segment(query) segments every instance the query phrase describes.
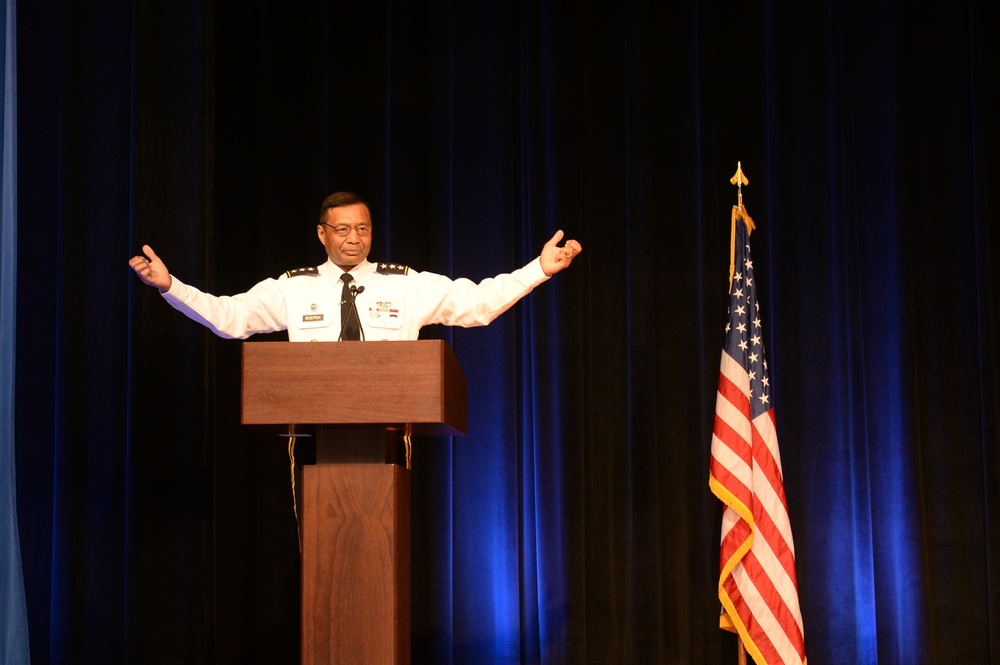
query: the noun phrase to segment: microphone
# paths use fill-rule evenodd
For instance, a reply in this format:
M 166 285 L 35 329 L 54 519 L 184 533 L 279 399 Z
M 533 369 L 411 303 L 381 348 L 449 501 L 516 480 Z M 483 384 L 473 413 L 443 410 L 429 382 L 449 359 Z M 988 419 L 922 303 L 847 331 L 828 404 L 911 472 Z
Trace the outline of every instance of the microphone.
M 351 293 L 352 299 L 351 303 L 353 304 L 353 298 L 355 298 L 359 295 L 364 292 L 365 288 L 363 285 L 359 287 L 352 284 L 349 288 Z M 341 300 L 339 304 L 342 306 L 349 303 L 347 300 Z
M 365 337 L 364 329 L 358 324 L 360 324 L 356 302 L 356 297 L 365 291 L 365 287 L 352 284 L 349 286 L 350 298 L 341 301 L 341 308 L 348 304 L 349 308 L 347 318 L 348 323 L 341 331 L 338 341 L 343 341 L 346 335 L 348 339 L 359 339 L 363 341 Z

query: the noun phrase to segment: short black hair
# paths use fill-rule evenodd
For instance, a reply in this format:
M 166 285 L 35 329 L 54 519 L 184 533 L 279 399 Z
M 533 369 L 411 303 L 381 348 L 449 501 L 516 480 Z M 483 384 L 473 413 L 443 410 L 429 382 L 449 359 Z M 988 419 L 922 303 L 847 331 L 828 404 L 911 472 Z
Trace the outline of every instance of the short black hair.
M 324 223 L 329 209 L 350 205 L 361 204 L 370 209 L 366 201 L 358 194 L 354 192 L 344 191 L 332 193 L 324 199 L 321 208 L 319 220 L 320 224 Z

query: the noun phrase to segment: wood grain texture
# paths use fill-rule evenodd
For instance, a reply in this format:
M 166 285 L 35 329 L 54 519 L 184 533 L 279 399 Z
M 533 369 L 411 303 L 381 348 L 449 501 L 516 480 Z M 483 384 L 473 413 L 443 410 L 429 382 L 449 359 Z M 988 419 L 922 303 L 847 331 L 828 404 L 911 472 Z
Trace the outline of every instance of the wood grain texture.
M 410 423 L 417 435 L 462 435 L 467 431 L 466 388 L 465 378 L 452 349 L 440 339 L 398 342 L 325 342 L 303 343 L 281 342 L 247 342 L 243 344 L 242 423 L 248 425 L 305 425 L 312 424 L 381 426 Z M 347 375 L 367 398 L 338 399 L 338 382 Z
M 315 465 L 304 468 L 304 501 L 302 521 L 302 663 L 405 664 L 410 662 L 409 489 L 409 471 L 394 465 L 362 464 L 358 465 Z

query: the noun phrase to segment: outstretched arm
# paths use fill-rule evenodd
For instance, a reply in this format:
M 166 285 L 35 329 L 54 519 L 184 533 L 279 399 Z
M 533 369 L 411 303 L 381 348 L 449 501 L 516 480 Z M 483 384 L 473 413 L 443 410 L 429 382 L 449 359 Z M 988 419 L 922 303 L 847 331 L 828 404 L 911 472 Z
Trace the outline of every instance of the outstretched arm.
M 144 284 L 158 288 L 166 302 L 193 320 L 207 327 L 220 337 L 242 339 L 257 333 L 284 330 L 287 326 L 287 313 L 284 293 L 276 279 L 267 279 L 257 284 L 247 292 L 231 296 L 216 296 L 186 284 L 182 280 L 172 277 L 169 271 L 149 245 L 143 245 L 142 254 L 130 258 L 129 265 Z
M 582 248 L 579 242 L 571 239 L 566 241 L 563 247 L 557 246 L 564 236 L 563 230 L 559 230 L 543 247 L 540 257 L 541 267 L 546 276 L 551 276 L 569 266 L 575 256 L 582 252 Z
M 157 256 L 149 245 L 144 245 L 142 249 L 145 256 L 139 254 L 128 261 L 130 266 L 145 284 L 156 287 L 163 293 L 170 288 L 172 280 L 169 272 L 164 264 Z

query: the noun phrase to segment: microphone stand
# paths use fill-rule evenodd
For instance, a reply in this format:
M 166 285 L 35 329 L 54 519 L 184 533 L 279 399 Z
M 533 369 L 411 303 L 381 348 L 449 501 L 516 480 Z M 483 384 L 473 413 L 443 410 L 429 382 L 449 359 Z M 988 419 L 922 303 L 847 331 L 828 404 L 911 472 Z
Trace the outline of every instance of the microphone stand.
M 345 302 L 340 303 L 342 307 L 345 303 L 349 305 L 347 320 L 350 320 L 350 313 L 353 312 L 358 323 L 360 341 L 365 341 L 365 335 L 363 327 L 360 323 L 360 315 L 356 306 L 356 297 L 364 291 L 364 286 L 359 287 L 352 284 L 350 287 L 350 298 L 349 303 Z M 339 341 L 343 341 L 344 331 L 342 327 L 338 340 Z

